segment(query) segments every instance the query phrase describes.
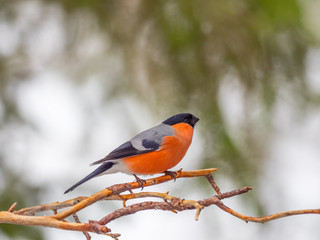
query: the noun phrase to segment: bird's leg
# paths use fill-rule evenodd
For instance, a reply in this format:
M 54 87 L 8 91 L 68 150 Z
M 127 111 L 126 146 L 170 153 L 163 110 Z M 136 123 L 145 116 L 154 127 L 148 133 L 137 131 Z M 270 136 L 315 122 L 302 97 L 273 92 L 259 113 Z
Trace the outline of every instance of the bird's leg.
M 166 171 L 164 172 L 166 176 L 167 175 L 171 176 L 171 177 L 174 181 L 175 183 L 176 180 L 177 172 L 173 171 Z
M 138 177 L 134 174 L 133 175 L 135 178 L 137 182 L 139 187 L 141 187 L 141 190 L 143 190 L 144 186 L 145 183 L 146 185 L 146 180 L 142 179 Z

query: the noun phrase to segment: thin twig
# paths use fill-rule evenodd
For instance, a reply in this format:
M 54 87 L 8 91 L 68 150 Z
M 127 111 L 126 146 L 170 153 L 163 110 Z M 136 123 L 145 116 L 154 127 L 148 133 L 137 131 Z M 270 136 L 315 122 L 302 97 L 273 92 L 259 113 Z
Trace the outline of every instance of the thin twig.
M 208 181 L 216 192 L 217 194 L 221 194 L 220 188 L 218 186 L 214 180 L 213 175 L 211 174 L 209 174 L 204 177 L 206 177 Z
M 106 235 L 116 240 L 118 240 L 118 237 L 122 236 L 118 233 L 106 233 L 103 235 Z
M 14 202 L 10 207 L 8 210 L 8 212 L 13 212 L 15 207 L 16 207 L 17 203 L 18 202 Z
M 84 234 L 87 240 L 91 240 L 91 237 L 89 233 L 85 231 L 81 232 Z M 74 212 L 73 217 L 76 223 L 81 223 L 76 213 L 75 214 Z
M 264 223 L 281 218 L 282 218 L 295 215 L 308 214 L 320 214 L 320 209 L 313 209 L 295 210 L 282 212 L 270 215 L 263 217 L 252 217 L 241 214 L 224 205 L 223 203 L 218 203 L 217 206 L 224 211 L 238 218 L 247 222 Z
M 54 210 L 57 210 L 72 206 L 82 201 L 88 197 L 78 197 L 73 199 L 72 199 L 61 202 L 55 202 L 53 203 L 40 205 L 32 207 L 24 208 L 14 212 L 15 214 L 24 215 L 33 215 L 39 212 Z

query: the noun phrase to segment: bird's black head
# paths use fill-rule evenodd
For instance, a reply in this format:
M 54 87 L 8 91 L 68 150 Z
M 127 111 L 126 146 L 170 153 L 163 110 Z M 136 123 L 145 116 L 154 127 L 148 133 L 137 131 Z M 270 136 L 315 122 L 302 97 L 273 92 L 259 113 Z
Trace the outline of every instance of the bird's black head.
M 189 113 L 182 113 L 175 115 L 169 118 L 162 123 L 169 125 L 174 125 L 180 123 L 186 123 L 194 127 L 195 125 L 199 120 L 199 118 L 198 118 L 193 115 Z

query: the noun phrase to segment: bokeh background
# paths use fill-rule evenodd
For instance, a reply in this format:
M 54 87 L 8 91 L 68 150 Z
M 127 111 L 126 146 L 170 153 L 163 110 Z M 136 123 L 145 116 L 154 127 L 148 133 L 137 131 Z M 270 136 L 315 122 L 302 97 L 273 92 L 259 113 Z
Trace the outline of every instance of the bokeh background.
M 255 191 L 224 201 L 227 205 L 247 215 L 260 216 L 286 210 L 309 208 L 319 208 L 320 158 L 320 36 L 319 1 L 309 0 L 241 0 L 208 1 L 172 0 L 157 1 L 132 0 L 58 1 L 16 0 L 12 1 L 0 1 L 0 209 L 6 211 L 15 200 L 22 207 L 64 200 L 81 195 L 90 195 L 112 184 L 134 180 L 130 175 L 116 174 L 94 179 L 67 195 L 63 195 L 63 191 L 91 171 L 90 163 L 104 156 L 116 147 L 139 132 L 155 125 L 176 113 L 190 112 L 201 118 L 196 128 L 193 144 L 185 158 L 177 167 L 187 170 L 214 167 L 220 168 L 214 176 L 223 192 L 244 186 L 252 186 Z M 120 232 L 123 239 L 315 239 L 320 237 L 319 216 L 295 216 L 261 225 L 252 223 L 247 224 L 213 207 L 203 210 L 198 223 L 194 221 L 194 211 L 175 214 L 158 211 L 146 211 L 122 218 L 109 225 L 114 232 Z M 0 224 L 0 239 L 83 239 L 82 233 Z M 204 180 L 181 179 L 149 189 L 153 191 L 168 191 L 172 194 L 187 199 L 200 199 L 210 196 L 212 190 Z M 101 202 L 78 213 L 81 220 L 99 219 L 123 203 L 117 202 Z M 93 235 L 93 239 L 106 239 L 106 237 Z

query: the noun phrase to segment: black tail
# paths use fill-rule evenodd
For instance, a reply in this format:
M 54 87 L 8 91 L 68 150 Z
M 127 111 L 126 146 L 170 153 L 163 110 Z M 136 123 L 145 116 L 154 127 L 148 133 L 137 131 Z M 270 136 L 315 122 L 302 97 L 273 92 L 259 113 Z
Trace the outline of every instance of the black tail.
M 107 162 L 109 161 L 105 162 L 95 170 L 84 178 L 75 184 L 64 192 L 64 194 L 68 193 L 68 192 L 72 191 L 77 187 L 87 181 L 98 175 L 111 168 L 114 164 L 113 162 Z

